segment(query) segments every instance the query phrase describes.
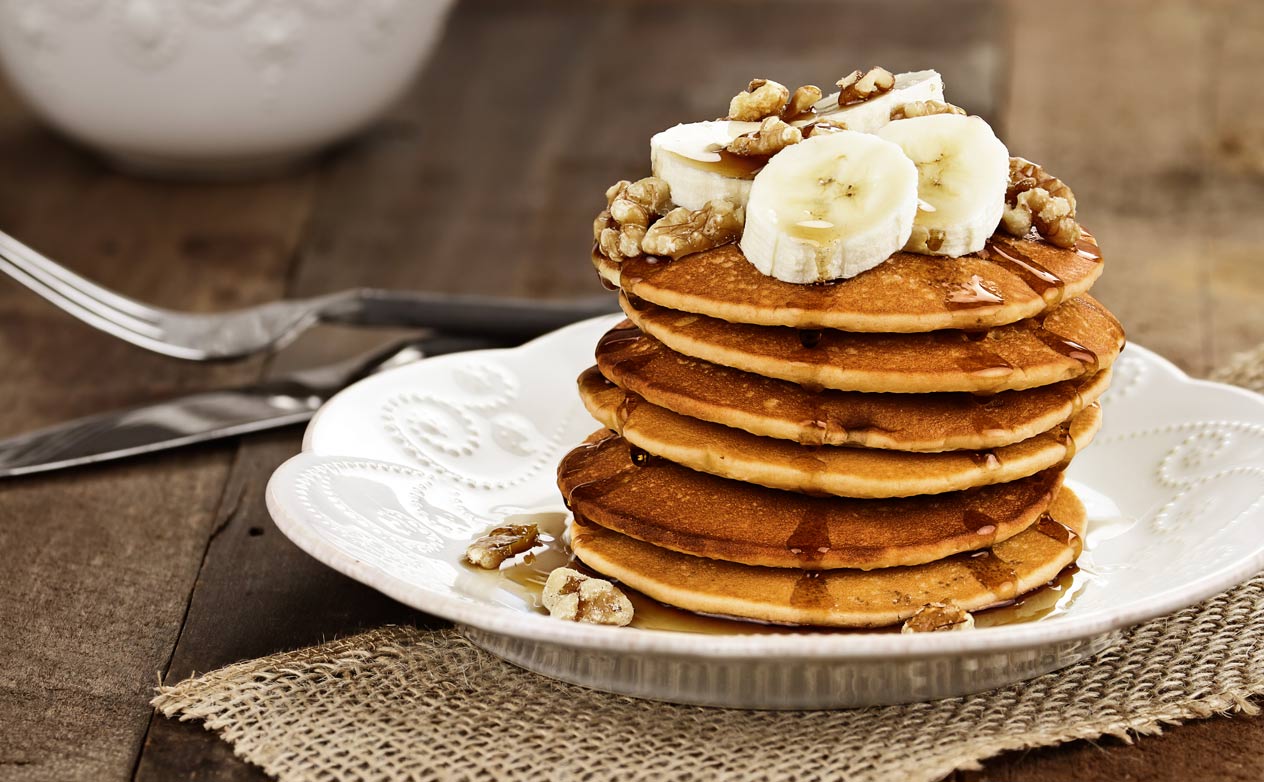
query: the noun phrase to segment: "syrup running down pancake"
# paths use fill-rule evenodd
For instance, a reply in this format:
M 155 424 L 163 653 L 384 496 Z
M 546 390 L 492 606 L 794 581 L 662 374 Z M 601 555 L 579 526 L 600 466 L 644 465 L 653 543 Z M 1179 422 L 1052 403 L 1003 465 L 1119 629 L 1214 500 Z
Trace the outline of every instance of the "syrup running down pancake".
M 988 328 L 1036 316 L 1088 291 L 1104 268 L 1096 241 L 1086 233 L 1075 248 L 1063 249 L 1033 238 L 994 237 L 981 252 L 955 259 L 898 252 L 882 264 L 851 279 L 812 285 L 789 283 L 759 273 L 736 245 L 726 245 L 669 262 L 652 256 L 640 256 L 615 264 L 596 253 L 593 260 L 604 280 L 644 300 L 672 310 L 700 314 L 736 323 L 886 333 Z
M 1083 505 L 1068 488 L 1060 490 L 1049 511 L 1028 529 L 983 551 L 958 554 L 921 565 L 870 570 L 809 570 L 754 566 L 687 555 L 649 544 L 576 518 L 572 528 L 572 548 L 579 559 L 592 569 L 664 603 L 696 612 L 779 623 L 842 627 L 879 627 L 900 623 L 928 603 L 949 602 L 972 612 L 1010 601 L 1051 581 L 1079 556 L 1086 519 Z
M 590 413 L 601 424 L 622 434 L 632 445 L 692 469 L 772 488 L 816 494 L 864 498 L 879 498 L 942 493 L 1015 480 L 1052 467 L 1064 468 L 1078 450 L 1087 446 L 1101 424 L 1100 408 L 1095 404 L 1086 408 L 1068 423 L 1015 444 L 982 451 L 950 451 L 938 453 L 917 453 L 842 446 L 806 447 L 793 442 L 766 437 L 680 415 L 651 404 L 608 383 L 594 367 L 580 376 L 580 395 Z
M 1038 320 L 1031 319 L 977 333 L 954 330 L 911 334 L 852 333 L 834 330 L 816 331 L 812 340 L 804 340 L 799 330 L 785 327 L 738 324 L 667 309 L 620 294 L 620 304 L 632 323 L 676 352 L 718 364 L 811 387 L 870 392 L 913 393 L 966 391 L 989 393 L 1042 386 L 1088 376 L 1110 367 L 1124 345 L 1124 332 L 1119 323 L 1101 304 L 1086 295 L 1065 302 Z
M 751 564 L 796 568 L 879 568 L 922 563 L 960 552 L 985 548 L 1030 526 L 1046 511 L 1061 482 L 1061 474 L 1054 469 L 1020 480 L 960 492 L 893 499 L 856 499 L 810 496 L 717 477 L 635 451 L 622 437 L 600 431 L 564 458 L 558 471 L 558 486 L 577 517 L 654 545 L 698 556 Z
M 1109 369 L 1088 377 L 1027 390 L 978 395 L 964 392 L 910 395 L 825 390 L 814 394 L 797 384 L 737 370 L 678 354 L 625 321 L 602 337 L 595 355 L 602 375 L 621 388 L 675 413 L 740 429 L 756 435 L 794 441 L 811 446 L 846 445 L 907 451 L 985 450 L 1015 443 L 1054 428 L 1097 400 L 1109 383 Z

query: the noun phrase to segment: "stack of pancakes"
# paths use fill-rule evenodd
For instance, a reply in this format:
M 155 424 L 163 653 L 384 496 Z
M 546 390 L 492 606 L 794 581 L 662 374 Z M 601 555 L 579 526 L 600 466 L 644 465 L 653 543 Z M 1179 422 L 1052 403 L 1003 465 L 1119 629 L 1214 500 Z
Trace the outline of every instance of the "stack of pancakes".
M 759 273 L 733 244 L 671 260 L 643 256 L 615 263 L 595 252 L 593 260 L 605 282 L 618 286 L 627 320 L 602 337 L 595 365 L 578 378 L 583 403 L 604 428 L 566 456 L 559 467 L 558 485 L 574 514 L 571 548 L 584 565 L 664 603 L 693 611 L 771 622 L 827 626 L 874 627 L 900 623 L 929 603 L 952 603 L 969 612 L 1007 602 L 1054 579 L 1080 555 L 1085 509 L 1063 482 L 1063 470 L 1100 427 L 1099 397 L 1124 340 L 1120 323 L 1086 292 L 1103 270 L 1097 245 L 1087 233 L 1073 249 L 1055 247 L 1032 233 L 1024 239 L 995 236 L 981 252 L 957 260 L 903 253 L 852 279 L 814 286 L 783 282 Z

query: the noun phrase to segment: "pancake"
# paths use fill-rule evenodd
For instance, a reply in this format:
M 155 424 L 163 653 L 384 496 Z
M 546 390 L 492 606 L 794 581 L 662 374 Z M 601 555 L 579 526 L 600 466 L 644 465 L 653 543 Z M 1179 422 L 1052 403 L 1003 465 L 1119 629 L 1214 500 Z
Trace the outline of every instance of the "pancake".
M 1125 336 L 1119 322 L 1097 301 L 1086 295 L 1065 302 L 1039 320 L 1031 319 L 977 333 L 953 330 L 914 334 L 855 333 L 833 330 L 805 332 L 785 327 L 736 324 L 700 315 L 679 312 L 642 301 L 631 302 L 623 292 L 619 302 L 632 323 L 676 352 L 737 369 L 818 388 L 871 392 L 914 393 L 963 391 L 992 392 L 1037 387 L 1091 375 L 1110 366 L 1122 348 Z
M 1061 469 L 1093 438 L 1101 424 L 1100 408 L 1095 404 L 1084 409 L 1067 424 L 1012 445 L 984 451 L 955 451 L 918 453 L 839 446 L 810 447 L 784 440 L 761 437 L 748 432 L 684 416 L 649 403 L 608 383 L 594 366 L 579 377 L 580 395 L 592 417 L 608 428 L 619 432 L 631 445 L 681 465 L 718 476 L 782 490 L 860 498 L 881 498 L 943 493 L 1015 480 L 1055 466 Z
M 980 450 L 1004 446 L 1030 438 L 1062 423 L 1099 397 L 1109 384 L 1109 369 L 1088 377 L 1022 391 L 1008 391 L 985 397 L 963 392 L 910 395 L 864 393 L 827 390 L 812 394 L 797 384 L 744 372 L 678 354 L 625 322 L 604 336 L 595 353 L 601 374 L 620 387 L 676 413 L 740 429 L 758 435 L 796 441 L 808 445 L 846 445 L 923 452 L 965 449 Z
M 982 252 L 955 259 L 899 252 L 880 265 L 853 278 L 830 283 L 810 285 L 785 282 L 758 272 L 735 243 L 670 261 L 655 257 L 638 257 L 615 264 L 596 253 L 593 260 L 603 278 L 636 296 L 669 309 L 700 314 L 736 323 L 888 333 L 920 332 L 952 328 L 974 329 L 998 326 L 1039 315 L 1063 301 L 1086 293 L 1102 272 L 1103 264 L 1095 240 L 1087 233 L 1075 249 L 1065 249 L 1045 242 L 1033 233 L 1027 240 L 995 235 Z
M 558 486 L 576 516 L 647 543 L 690 555 L 761 566 L 820 569 L 847 568 L 868 569 L 925 563 L 961 552 L 987 547 L 1029 528 L 1048 507 L 1062 480 L 1056 469 L 1013 482 L 946 494 L 895 499 L 855 499 L 809 496 L 716 477 L 659 458 L 634 462 L 624 438 L 600 431 L 564 457 L 558 470 Z
M 1015 599 L 1050 582 L 1079 555 L 1086 520 L 1083 506 L 1069 489 L 1060 490 L 1049 514 L 1023 532 L 984 551 L 960 554 L 927 564 L 868 571 L 850 570 L 815 571 L 753 566 L 691 556 L 660 548 L 576 518 L 571 530 L 571 547 L 578 558 L 588 567 L 664 603 L 697 612 L 780 623 L 843 627 L 880 627 L 902 622 L 929 602 L 951 602 L 970 612 Z

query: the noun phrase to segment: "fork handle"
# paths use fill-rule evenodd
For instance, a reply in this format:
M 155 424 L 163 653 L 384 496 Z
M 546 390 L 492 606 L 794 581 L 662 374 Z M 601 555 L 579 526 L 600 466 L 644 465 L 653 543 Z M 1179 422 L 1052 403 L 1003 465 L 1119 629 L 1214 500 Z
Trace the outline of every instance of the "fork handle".
M 388 327 L 425 327 L 444 333 L 504 340 L 526 340 L 581 320 L 618 311 L 617 301 L 610 295 L 562 300 L 536 300 L 487 296 L 442 294 L 430 292 L 369 289 L 357 289 L 330 297 L 320 310 L 321 321 L 350 325 Z

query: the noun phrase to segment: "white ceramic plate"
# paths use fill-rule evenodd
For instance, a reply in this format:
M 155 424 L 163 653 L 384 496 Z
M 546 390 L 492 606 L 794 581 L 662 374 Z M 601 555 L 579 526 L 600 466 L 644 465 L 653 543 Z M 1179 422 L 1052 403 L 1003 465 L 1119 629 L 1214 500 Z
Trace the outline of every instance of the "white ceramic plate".
M 1264 396 L 1190 378 L 1164 359 L 1133 344 L 1117 361 L 1113 386 L 1104 398 L 1105 425 L 1093 445 L 1075 459 L 1069 475 L 1091 514 L 1075 601 L 1047 619 L 965 632 L 922 635 L 831 633 L 713 635 L 568 623 L 540 614 L 508 580 L 460 564 L 467 541 L 509 516 L 538 511 L 565 511 L 553 480 L 559 457 L 597 428 L 578 400 L 574 378 L 591 363 L 595 342 L 619 316 L 578 323 L 516 349 L 459 354 L 431 359 L 364 380 L 331 399 L 309 426 L 303 452 L 280 467 L 268 486 L 268 506 L 279 528 L 312 557 L 410 606 L 457 622 L 475 643 L 523 667 L 567 681 L 636 696 L 700 704 L 761 708 L 823 708 L 924 700 L 982 690 L 1040 674 L 1094 655 L 1117 641 L 1123 627 L 1190 605 L 1226 589 L 1264 569 Z

